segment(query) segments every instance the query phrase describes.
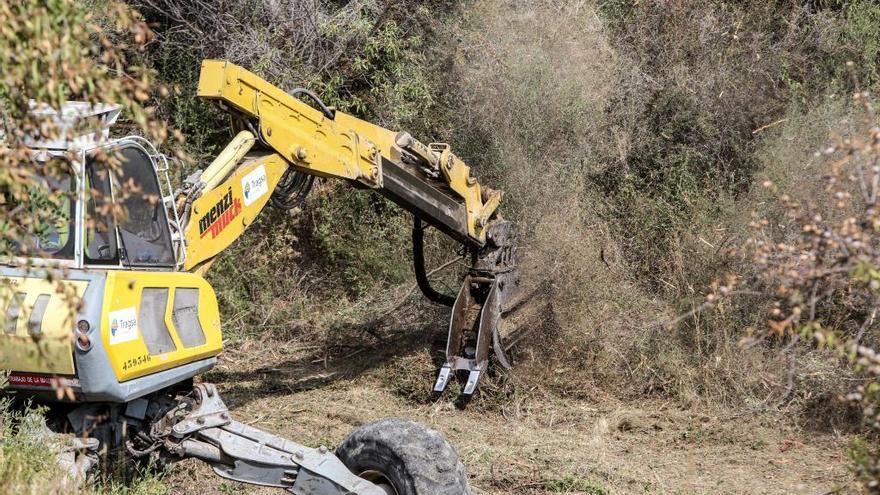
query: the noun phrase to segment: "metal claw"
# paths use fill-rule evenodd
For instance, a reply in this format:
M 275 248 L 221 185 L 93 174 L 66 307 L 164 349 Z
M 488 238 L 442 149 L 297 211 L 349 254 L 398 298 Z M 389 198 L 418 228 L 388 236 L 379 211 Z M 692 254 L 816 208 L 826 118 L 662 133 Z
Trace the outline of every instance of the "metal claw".
M 504 369 L 508 370 L 512 369 L 512 365 L 509 360 L 504 350 L 500 336 L 500 325 L 498 325 L 493 328 L 492 337 L 494 354 L 498 362 Z
M 436 393 L 442 393 L 445 389 L 448 383 L 449 377 L 451 373 L 451 368 L 448 364 L 444 364 L 441 368 L 436 381 L 433 391 Z

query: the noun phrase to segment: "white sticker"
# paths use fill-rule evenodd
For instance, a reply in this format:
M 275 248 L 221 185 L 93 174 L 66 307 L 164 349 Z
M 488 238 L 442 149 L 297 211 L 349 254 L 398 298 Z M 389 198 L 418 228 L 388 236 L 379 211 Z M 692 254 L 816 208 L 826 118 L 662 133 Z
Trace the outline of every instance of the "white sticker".
M 264 166 L 261 165 L 246 175 L 242 179 L 242 187 L 245 206 L 249 206 L 262 196 L 268 192 L 268 181 Z
M 108 315 L 110 336 L 110 345 L 131 341 L 138 338 L 138 327 L 136 310 L 133 306 L 115 311 L 111 311 Z

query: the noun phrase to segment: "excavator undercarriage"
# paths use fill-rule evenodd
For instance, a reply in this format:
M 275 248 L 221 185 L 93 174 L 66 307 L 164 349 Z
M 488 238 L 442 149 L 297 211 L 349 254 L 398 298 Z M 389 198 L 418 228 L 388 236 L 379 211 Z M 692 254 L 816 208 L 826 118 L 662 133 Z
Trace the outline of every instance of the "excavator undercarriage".
M 382 489 L 354 474 L 326 447 L 310 448 L 235 421 L 213 384 L 198 384 L 188 393 L 169 390 L 121 404 L 91 403 L 80 406 L 66 414 L 75 435 L 66 437 L 62 451 L 77 453 L 66 466 L 72 476 L 82 478 L 90 468 L 100 462 L 99 448 L 109 451 L 122 449 L 133 458 L 147 460 L 159 465 L 187 458 L 197 458 L 211 465 L 217 475 L 231 480 L 285 489 L 297 495 L 342 495 L 346 494 L 387 495 Z

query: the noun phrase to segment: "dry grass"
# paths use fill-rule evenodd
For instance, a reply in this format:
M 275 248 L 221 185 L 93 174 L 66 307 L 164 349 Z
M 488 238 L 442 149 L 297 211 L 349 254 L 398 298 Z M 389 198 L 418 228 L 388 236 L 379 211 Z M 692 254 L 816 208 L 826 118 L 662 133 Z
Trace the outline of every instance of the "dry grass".
M 275 365 L 297 349 L 274 346 L 279 356 L 269 356 L 260 348 L 231 348 L 209 379 L 219 382 L 224 396 L 239 419 L 312 446 L 337 446 L 353 428 L 382 417 L 403 417 L 421 421 L 445 433 L 466 463 L 475 493 L 529 495 L 560 493 L 596 494 L 665 493 L 736 494 L 742 493 L 811 494 L 854 487 L 841 450 L 846 439 L 829 433 L 801 432 L 776 415 L 744 415 L 702 408 L 683 409 L 666 400 L 622 401 L 598 389 L 587 399 L 553 395 L 530 395 L 521 390 L 498 409 L 488 408 L 481 401 L 461 411 L 449 397 L 433 401 L 412 393 L 417 384 L 409 381 L 412 369 L 432 374 L 430 352 L 415 345 L 408 357 L 393 358 L 381 347 L 366 348 L 359 357 L 368 361 L 385 360 L 363 373 L 351 373 L 352 360 L 331 360 L 318 374 L 348 377 L 303 387 L 303 380 L 310 372 L 268 374 L 260 371 L 269 362 Z M 270 494 L 271 490 L 221 481 L 204 464 L 186 463 L 168 474 L 167 483 L 182 494 L 197 486 L 202 493 Z M 404 323 L 390 333 L 408 331 Z

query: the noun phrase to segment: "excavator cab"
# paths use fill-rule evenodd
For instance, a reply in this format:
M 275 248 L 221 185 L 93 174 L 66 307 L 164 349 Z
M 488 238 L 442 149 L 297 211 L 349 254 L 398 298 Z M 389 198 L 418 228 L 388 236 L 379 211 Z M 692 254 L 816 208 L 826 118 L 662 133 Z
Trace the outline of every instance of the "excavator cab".
M 37 175 L 27 189 L 29 198 L 20 204 L 10 197 L 5 200 L 12 207 L 23 206 L 42 221 L 23 238 L 15 241 L 13 251 L 25 258 L 53 260 L 69 260 L 81 259 L 84 266 L 90 265 L 174 268 L 175 257 L 167 214 L 158 202 L 151 199 L 160 197 L 159 183 L 154 162 L 138 142 L 122 140 L 106 147 L 119 156 L 119 165 L 114 171 L 92 151 L 84 154 L 84 167 L 77 168 L 71 164 L 47 176 Z M 115 198 L 119 199 L 127 215 L 117 226 L 111 211 Z M 77 232 L 83 232 L 82 251 L 77 249 Z M 79 201 L 84 203 L 84 215 L 79 215 Z
M 102 161 L 93 156 L 87 159 L 83 184 L 86 210 L 84 230 L 85 234 L 85 244 L 84 257 L 86 264 L 113 265 L 131 268 L 175 269 L 176 259 L 168 213 L 160 200 L 162 196 L 156 163 L 144 148 L 135 141 L 123 141 L 115 144 L 112 152 L 119 156 L 118 170 L 112 170 Z M 124 215 L 117 225 L 112 214 L 107 211 L 115 198 L 123 208 Z
M 107 130 L 116 118 L 118 108 L 71 102 L 53 116 L 60 128 L 73 128 L 75 118 L 100 118 L 106 127 L 103 133 L 29 143 L 39 160 L 77 158 L 48 177 L 36 177 L 24 206 L 39 210 L 42 221 L 12 247 L 20 257 L 1 267 L 0 308 L 6 316 L 0 336 L 0 369 L 12 370 L 8 386 L 16 392 L 52 398 L 59 383 L 72 392 L 64 397 L 79 402 L 103 401 L 126 402 L 182 381 L 212 367 L 221 348 L 219 313 L 214 291 L 200 275 L 180 271 L 186 256 L 179 220 L 173 205 L 167 161 L 150 143 L 138 137 L 110 139 Z M 62 275 L 63 280 L 51 283 L 47 278 L 49 270 Z M 71 310 L 71 293 L 83 303 Z

